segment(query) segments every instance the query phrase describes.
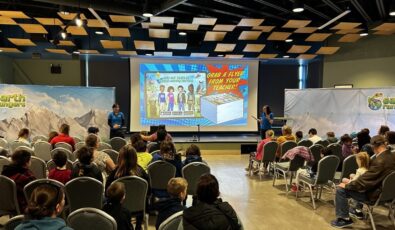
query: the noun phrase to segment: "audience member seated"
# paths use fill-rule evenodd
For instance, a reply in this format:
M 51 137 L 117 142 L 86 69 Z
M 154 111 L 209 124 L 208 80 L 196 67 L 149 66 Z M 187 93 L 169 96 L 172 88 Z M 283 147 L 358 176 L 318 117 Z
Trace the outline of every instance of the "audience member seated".
M 106 191 L 107 200 L 103 207 L 103 211 L 104 211 L 115 219 L 117 223 L 117 230 L 133 230 L 133 225 L 131 224 L 131 220 L 132 216 L 131 212 L 123 206 L 123 203 L 125 199 L 126 192 L 124 184 L 120 182 L 116 182 L 116 183 L 111 184 Z
M 357 135 L 357 139 L 358 151 L 361 152 L 367 152 L 369 156 L 372 156 L 374 154 L 371 146 L 370 143 L 371 138 L 369 134 L 369 130 L 367 129 L 362 129 Z
M 17 191 L 17 199 L 19 204 L 20 210 L 24 210 L 27 206 L 27 202 L 24 195 L 23 189 L 25 185 L 32 181 L 36 179 L 29 167 L 31 163 L 31 155 L 29 151 L 23 150 L 16 150 L 12 155 L 11 159 L 12 163 L 3 167 L 2 175 L 7 176 L 15 182 Z
M 93 155 L 94 149 L 83 146 L 79 149 L 77 151 L 77 155 L 78 161 L 73 167 L 72 174 L 71 178 L 83 177 L 81 176 L 91 177 L 100 181 L 101 182 L 103 182 L 103 177 L 101 172 L 97 165 L 93 163 Z
M 258 144 L 256 152 L 251 153 L 250 156 L 249 161 L 249 165 L 246 169 L 246 171 L 249 171 L 251 167 L 253 167 L 253 171 L 254 173 L 258 173 L 259 172 L 259 168 L 255 165 L 253 163 L 255 162 L 252 160 L 258 161 L 262 160 L 262 159 L 264 155 L 264 148 L 263 148 L 265 144 L 273 140 L 274 138 L 274 131 L 272 130 L 267 130 L 265 133 L 265 139 L 264 139 Z
M 51 131 L 48 136 L 48 142 L 51 143 L 52 139 L 59 135 L 58 132 L 55 131 Z
M 299 132 L 298 130 L 295 134 L 296 138 L 296 143 L 299 143 L 303 138 L 303 132 L 299 130 Z
M 93 161 L 98 167 L 106 176 L 112 171 L 115 169 L 115 165 L 113 161 L 110 156 L 106 153 L 101 151 L 98 151 L 97 148 L 99 147 L 100 141 L 99 137 L 94 134 L 90 134 L 86 137 L 85 141 L 85 145 L 90 148 L 94 148 L 93 157 Z
M 343 158 L 345 158 L 357 152 L 355 150 L 353 147 L 352 143 L 352 139 L 348 134 L 344 134 L 341 138 L 342 146 L 342 154 Z
M 160 152 L 155 154 L 153 157 L 153 158 L 152 162 L 160 160 L 162 160 L 166 161 L 170 163 L 176 167 L 176 177 L 182 177 L 181 171 L 182 169 L 182 165 L 181 158 L 180 154 L 176 154 L 176 151 L 173 143 L 168 141 L 165 141 L 161 143 L 160 148 Z
M 335 143 L 339 142 L 337 141 L 339 140 L 335 137 L 335 133 L 331 131 L 332 132 L 327 132 L 327 140 L 330 144 Z
M 180 211 L 184 211 L 184 207 L 182 203 L 185 199 L 187 195 L 187 189 L 188 185 L 187 181 L 183 178 L 177 177 L 178 178 L 173 178 L 169 180 L 167 187 L 167 191 L 170 197 L 165 199 L 161 200 L 155 204 L 155 207 L 158 211 L 158 215 L 156 221 L 156 229 L 159 229 L 160 224 L 172 215 Z
M 130 144 L 132 144 L 132 145 L 138 141 L 141 140 L 143 140 L 140 134 L 139 133 L 135 133 L 131 135 L 130 140 Z
M 41 185 L 34 189 L 32 193 L 26 210 L 25 219 L 22 223 L 15 228 L 15 230 L 31 230 L 35 229 L 46 230 L 72 230 L 71 228 L 67 227 L 65 221 L 57 216 L 61 214 L 63 210 L 65 203 L 65 195 L 62 189 L 56 187 L 52 185 L 47 184 Z
M 30 136 L 30 132 L 29 129 L 25 128 L 23 128 L 19 131 L 18 135 L 18 139 L 16 140 L 24 143 L 30 146 L 31 144 L 30 139 L 29 141 Z
M 69 136 L 70 128 L 71 127 L 67 124 L 62 124 L 60 128 L 60 134 L 59 132 L 58 136 L 54 137 L 50 142 L 54 147 L 57 142 L 63 142 L 67 143 L 71 145 L 74 152 L 74 148 L 75 142 L 73 138 Z
M 9 153 L 7 149 L 1 148 L 0 149 L 0 156 L 9 157 Z
M 87 130 L 89 136 L 89 134 L 93 134 L 98 135 L 99 131 L 99 128 L 95 127 L 89 127 Z
M 141 133 L 141 136 L 144 141 L 157 142 L 158 140 L 158 132 L 159 130 L 163 130 L 167 132 L 166 133 L 165 140 L 168 141 L 172 141 L 172 137 L 166 130 L 164 125 L 159 125 L 158 128 L 157 132 L 154 133 L 148 136 L 146 135 L 142 135 Z
M 386 132 L 390 131 L 390 128 L 389 127 L 385 125 L 381 125 L 378 131 L 378 135 L 383 135 L 381 136 L 385 137 Z
M 314 143 L 312 144 L 314 144 L 319 141 L 322 140 L 321 137 L 320 138 L 317 134 L 317 130 L 315 128 L 311 128 L 308 132 L 309 137 L 308 139 Z
M 337 187 L 335 203 L 336 211 L 336 215 L 337 219 L 331 222 L 333 227 L 342 228 L 352 225 L 354 223 L 350 218 L 350 212 L 353 216 L 362 217 L 362 213 L 356 210 L 362 210 L 362 204 L 358 203 L 355 208 L 350 210 L 348 200 L 350 198 L 360 202 L 368 201 L 375 201 L 379 196 L 382 183 L 386 176 L 395 170 L 395 154 L 393 154 L 387 149 L 385 138 L 381 135 L 376 135 L 371 140 L 371 144 L 376 157 L 371 161 L 369 169 L 361 176 L 347 184 L 342 183 Z
M 148 175 L 142 167 L 137 164 L 137 154 L 135 149 L 130 145 L 124 145 L 120 150 L 118 159 L 118 166 L 111 173 L 108 177 L 106 183 L 106 189 L 110 186 L 113 181 L 122 177 L 129 176 L 136 176 L 140 177 L 144 179 L 149 183 L 149 179 Z M 136 230 L 140 230 L 143 219 L 143 214 L 139 214 L 136 218 Z
M 347 184 L 357 179 L 362 175 L 369 169 L 369 165 L 370 157 L 366 152 L 360 152 L 356 154 L 356 160 L 358 167 L 356 174 L 351 174 L 349 178 L 344 178 L 342 179 L 342 183 Z
M 388 131 L 386 134 L 386 138 L 388 145 L 388 147 L 391 151 L 395 151 L 395 132 L 393 131 Z
M 160 150 L 160 146 L 162 142 L 166 141 L 167 131 L 164 129 L 160 129 L 157 131 L 157 135 L 156 144 L 152 145 L 148 150 L 150 154 L 151 153 L 155 151 Z
M 146 143 L 142 140 L 138 140 L 140 141 L 134 142 L 133 146 L 135 149 L 137 153 L 137 161 L 138 165 L 142 167 L 146 172 L 147 170 L 147 168 L 152 159 L 153 158 L 151 154 L 147 152 Z
M 238 219 L 237 214 L 229 203 L 225 202 L 218 198 L 220 194 L 218 181 L 212 174 L 206 174 L 201 176 L 197 185 L 197 192 L 193 202 L 192 206 L 183 211 L 183 225 L 184 229 L 196 229 L 200 230 L 211 229 L 222 230 L 231 229 L 235 230 L 241 228 Z
M 282 132 L 282 136 L 278 137 L 276 141 L 278 142 L 279 146 L 281 146 L 281 144 L 287 141 L 292 141 L 296 142 L 296 138 L 292 133 L 292 128 L 286 125 L 284 125 L 281 130 Z M 281 153 L 281 147 L 279 147 L 276 156 L 279 157 L 280 157 Z
M 189 164 L 189 163 L 196 162 L 202 162 L 202 159 L 200 149 L 197 145 L 191 144 L 186 150 L 186 158 L 183 162 L 183 166 L 185 166 Z
M 48 178 L 51 179 L 56 180 L 64 184 L 66 184 L 71 178 L 71 170 L 66 168 L 67 159 L 67 155 L 66 153 L 61 151 L 57 151 L 54 155 L 52 159 L 55 164 L 56 164 L 56 168 L 50 170 L 49 173 Z

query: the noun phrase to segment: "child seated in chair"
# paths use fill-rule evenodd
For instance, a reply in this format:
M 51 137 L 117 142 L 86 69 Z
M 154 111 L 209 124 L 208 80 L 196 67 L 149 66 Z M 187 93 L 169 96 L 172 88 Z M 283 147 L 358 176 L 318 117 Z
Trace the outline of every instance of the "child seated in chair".
M 202 162 L 202 159 L 200 150 L 198 146 L 193 144 L 187 148 L 186 151 L 186 158 L 183 162 L 183 166 L 185 166 L 189 164 L 189 163 L 196 162 Z
M 356 154 L 356 160 L 358 167 L 356 174 L 351 174 L 350 173 L 349 178 L 344 178 L 342 179 L 342 183 L 347 184 L 355 180 L 360 176 L 364 174 L 369 168 L 369 162 L 370 158 L 367 152 L 358 152 L 360 153 Z
M 248 168 L 247 166 L 246 171 L 250 171 L 251 167 L 255 175 L 258 171 L 259 173 L 259 165 L 255 165 L 256 161 L 260 161 L 263 159 L 264 153 L 264 145 L 269 142 L 272 141 L 274 141 L 274 131 L 272 130 L 267 130 L 265 133 L 265 139 L 264 139 L 259 143 L 257 147 L 257 151 L 250 154 L 249 163 Z
M 48 178 L 51 179 L 56 180 L 64 184 L 66 184 L 71 178 L 71 170 L 66 168 L 67 159 L 67 155 L 65 152 L 61 151 L 58 151 L 54 154 L 53 159 L 52 159 L 56 166 L 55 168 L 50 170 L 49 173 Z
M 85 147 L 81 147 L 77 152 L 77 155 L 78 161 L 73 167 L 72 174 L 71 178 L 83 177 L 83 176 L 87 177 L 91 177 L 100 181 L 101 182 L 103 182 L 103 178 L 102 174 L 100 170 L 94 162 L 93 164 L 93 153 L 94 149 L 93 148 L 89 148 L 84 146 Z

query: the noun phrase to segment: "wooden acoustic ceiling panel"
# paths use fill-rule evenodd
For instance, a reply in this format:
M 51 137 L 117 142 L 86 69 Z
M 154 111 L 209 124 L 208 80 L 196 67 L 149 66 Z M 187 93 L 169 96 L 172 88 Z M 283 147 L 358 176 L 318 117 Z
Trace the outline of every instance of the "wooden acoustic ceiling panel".
M 63 25 L 63 22 L 57 18 L 45 18 L 35 17 L 37 18 L 33 18 L 41 24 L 43 25 L 52 26 L 59 26 Z
M 109 15 L 109 16 L 112 21 L 112 22 L 123 23 L 132 23 L 136 22 L 135 18 L 134 16 L 118 15 Z
M 154 51 L 154 56 L 165 57 L 169 57 L 173 56 L 173 53 L 168 51 Z
M 75 19 L 77 17 L 77 13 L 74 13 L 64 14 L 60 12 L 56 13 L 64 20 L 69 20 L 67 21 Z M 80 14 L 80 18 L 84 20 L 86 20 L 87 19 L 84 14 Z
M 57 46 L 74 46 L 76 45 L 72 42 L 74 41 L 66 40 L 59 40 L 59 44 L 58 42 Z
M 150 17 L 150 22 L 155 23 L 171 24 L 174 24 L 174 17 L 167 17 L 157 16 L 153 16 L 155 17 Z
M 355 42 L 359 40 L 362 37 L 358 34 L 347 34 L 343 36 L 338 40 L 338 42 L 349 43 Z
M 66 51 L 67 50 L 61 49 L 53 49 L 47 48 L 46 51 L 51 53 L 60 54 L 69 55 L 71 54 Z
M 244 57 L 244 55 L 236 54 L 228 54 L 224 56 L 226 57 L 225 58 L 240 59 Z
M 170 30 L 168 29 L 149 29 L 149 37 L 154 38 L 169 38 L 170 36 Z
M 305 41 L 314 42 L 320 42 L 325 41 L 330 35 L 331 37 L 331 33 L 314 33 L 312 34 L 308 37 L 307 37 Z
M 199 25 L 198 24 L 182 23 L 178 23 L 177 26 L 177 30 L 191 30 L 195 31 L 198 30 Z
M 270 59 L 275 58 L 279 55 L 277 54 L 261 54 L 257 57 L 263 59 Z
M 129 37 L 131 36 L 130 32 L 128 28 L 108 28 L 107 30 L 110 36 L 113 37 Z
M 236 26 L 237 25 L 232 25 L 220 24 L 216 24 L 213 29 L 213 31 L 223 31 L 230 32 L 234 30 Z
M 264 19 L 256 19 L 245 18 L 241 19 L 237 25 L 237 26 L 248 27 L 252 27 L 261 25 L 263 23 Z
M 152 28 L 163 28 L 163 23 L 152 23 L 154 22 L 147 23 L 143 23 L 145 22 L 141 23 L 142 27 L 143 28 L 147 29 Z
M 318 56 L 315 54 L 301 54 L 296 58 L 299 59 L 313 59 Z
M 40 24 L 18 24 L 26 33 L 35 34 L 48 34 L 48 31 Z
M 155 50 L 155 43 L 152 41 L 138 40 L 134 40 L 134 44 L 136 49 L 143 50 Z
M 313 33 L 319 28 L 315 27 L 302 27 L 297 29 L 293 32 L 296 33 L 306 34 Z
M 286 52 L 291 53 L 304 53 L 308 51 L 311 47 L 312 46 L 302 45 L 294 45 Z
M 244 31 L 240 34 L 239 39 L 240 40 L 257 40 L 262 33 L 261 31 Z
M 78 51 L 82 54 L 98 54 L 100 53 L 96 50 L 81 49 L 79 50 Z
M 217 19 L 218 18 L 206 18 L 194 17 L 192 23 L 192 24 L 205 25 L 214 25 L 216 23 Z
M 17 22 L 11 18 L 3 16 L 0 16 L 0 25 L 17 25 Z
M 316 54 L 323 55 L 331 55 L 337 52 L 340 48 L 341 47 L 321 47 L 316 53 Z
M 341 22 L 335 26 L 330 29 L 335 30 L 344 30 L 353 29 L 361 25 L 362 23 L 346 22 Z
M 266 44 L 247 44 L 243 50 L 243 52 L 260 52 L 264 49 L 265 45 Z
M 381 30 L 379 30 L 375 32 L 372 34 L 379 35 L 391 35 L 395 33 L 395 30 L 391 31 Z
M 30 17 L 26 15 L 26 14 L 21 11 L 0 11 L 0 15 L 3 16 L 16 19 L 30 19 Z
M 190 56 L 193 57 L 208 57 L 209 55 L 209 53 L 191 53 Z
M 101 44 L 102 44 L 103 48 L 108 49 L 123 49 L 123 45 L 121 41 L 105 40 L 100 40 Z
M 87 32 L 84 27 L 73 26 L 69 26 L 69 28 L 68 26 L 66 30 L 67 32 L 68 33 L 69 33 L 73 35 L 80 36 L 84 36 L 88 35 Z
M 136 56 L 137 54 L 137 52 L 135 51 L 117 51 L 118 54 L 121 55 Z
M 222 41 L 224 38 L 227 32 L 221 32 L 207 31 L 204 38 L 204 41 Z
M 344 34 L 342 35 L 347 34 L 355 34 L 360 32 L 364 29 L 357 28 L 353 28 L 355 29 L 351 29 L 339 30 L 335 33 L 338 34 Z
M 223 43 L 219 43 L 216 45 L 215 52 L 233 52 L 234 48 L 235 48 L 236 44 L 229 44 Z
M 252 30 L 256 30 L 267 33 L 272 31 L 275 27 L 276 26 L 256 26 L 252 27 Z
M 0 47 L 1 52 L 8 53 L 22 53 L 19 49 L 15 48 L 5 47 Z
M 380 25 L 372 29 L 372 30 L 385 31 L 395 31 L 395 23 L 384 23 Z
M 267 39 L 268 40 L 280 41 L 284 41 L 293 33 L 286 32 L 272 32 Z
M 12 38 L 8 38 L 8 40 L 12 43 L 17 46 L 36 46 L 35 42 L 34 44 L 30 39 Z
M 283 28 L 300 28 L 305 27 L 312 22 L 310 21 L 312 20 L 289 20 L 284 26 L 283 24 Z
M 105 20 L 101 21 L 96 19 L 87 19 L 87 26 L 91 28 L 104 28 L 108 25 L 106 21 Z
M 187 43 L 168 43 L 167 45 L 168 49 L 181 50 L 186 50 L 187 48 Z

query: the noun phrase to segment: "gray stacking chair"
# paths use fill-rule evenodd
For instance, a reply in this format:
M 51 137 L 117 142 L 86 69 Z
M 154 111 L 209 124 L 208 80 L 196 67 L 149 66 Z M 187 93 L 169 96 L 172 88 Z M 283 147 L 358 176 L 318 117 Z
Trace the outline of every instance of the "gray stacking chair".
M 26 200 L 29 200 L 32 193 L 33 193 L 34 189 L 42 185 L 51 185 L 58 188 L 59 189 L 63 189 L 64 185 L 62 183 L 55 180 L 49 179 L 37 179 L 25 185 L 23 191 L 24 189 L 24 193 Z
M 4 166 L 7 165 L 9 165 L 11 162 L 11 160 L 6 157 L 2 156 L 0 156 L 0 175 L 2 171 Z
M 33 156 L 31 158 L 31 163 L 29 168 L 32 172 L 34 176 L 38 179 L 48 178 L 47 177 L 47 173 L 46 169 L 47 169 L 45 161 L 37 157 Z
M 52 159 L 51 156 L 52 145 L 49 143 L 45 141 L 39 141 L 34 144 L 34 150 L 35 156 L 36 156 L 43 160 L 47 162 L 48 161 Z
M 294 159 L 288 162 L 285 162 L 275 163 L 274 166 L 273 187 L 275 184 L 275 182 L 277 178 L 278 177 L 282 174 L 285 181 L 286 189 L 287 194 L 289 191 L 287 178 L 287 174 L 291 173 L 290 178 L 290 184 L 292 184 L 292 179 L 297 170 L 303 167 L 305 162 L 305 159 L 297 155 L 296 155 Z
M 27 151 L 32 155 L 30 156 L 35 156 L 35 154 L 32 148 L 31 148 L 27 146 L 18 146 L 18 147 L 14 149 L 14 151 L 19 150 L 23 150 Z
M 382 185 L 381 192 L 378 198 L 374 203 L 368 202 L 364 202 L 364 204 L 369 208 L 367 208 L 371 224 L 373 230 L 376 230 L 376 228 L 373 216 L 373 209 L 378 206 L 385 203 L 390 203 L 390 211 L 389 215 L 395 228 L 394 212 L 395 196 L 395 172 L 393 172 L 386 176 L 387 177 L 383 180 Z
M 174 178 L 176 173 L 176 167 L 171 164 L 165 161 L 156 161 L 148 165 L 147 171 L 149 176 L 151 189 L 159 189 L 166 190 L 167 188 L 168 181 L 172 178 Z
M 77 150 L 84 146 L 85 146 L 85 142 L 76 142 L 75 146 L 75 150 Z
M 77 137 L 73 136 L 75 137 L 72 137 L 75 143 L 78 143 L 82 141 L 81 138 Z
M 314 162 L 319 162 L 321 159 L 321 152 L 324 147 L 322 145 L 316 144 L 312 146 L 311 145 L 310 150 L 314 158 Z
M 48 171 L 52 170 L 52 169 L 56 168 L 56 166 L 55 162 L 52 161 L 54 160 L 51 160 L 47 162 L 47 167 Z M 71 160 L 67 160 L 66 165 L 66 169 L 68 169 L 72 170 L 73 166 L 73 162 Z
M 35 143 L 41 141 L 47 142 L 48 144 L 48 137 L 47 137 L 43 135 L 38 135 L 32 138 L 32 142 Z
M 123 177 L 116 180 L 112 183 L 119 182 L 120 182 L 125 185 L 126 195 L 125 199 L 123 203 L 128 210 L 133 213 L 139 212 L 143 212 L 144 218 L 144 223 L 145 229 L 147 229 L 148 230 L 149 216 L 145 211 L 147 194 L 148 190 L 148 182 L 145 180 L 139 177 L 135 176 L 126 176 L 128 177 Z
M 289 150 L 297 146 L 297 143 L 293 141 L 287 141 L 283 143 L 280 146 L 281 157 Z
M 81 208 L 74 211 L 68 216 L 67 220 L 68 226 L 75 230 L 85 230 L 89 229 L 100 230 L 117 230 L 117 224 L 114 218 L 109 215 L 103 211 L 99 209 L 93 208 Z
M 314 144 L 313 143 L 311 140 L 305 139 L 306 140 L 301 140 L 297 145 L 297 146 L 301 146 L 310 147 Z
M 17 194 L 16 185 L 14 181 L 6 176 L 0 175 L 0 189 L 1 193 L 0 198 L 0 216 L 8 215 L 12 216 L 19 215 L 20 213 L 19 205 L 17 199 Z
M 157 144 L 157 142 L 149 142 L 147 145 L 147 152 L 149 152 L 151 147 Z
M 150 153 L 153 157 L 156 153 L 160 153 L 160 150 L 156 150 Z
M 163 222 L 160 225 L 158 230 L 177 230 L 182 221 L 183 217 L 183 211 L 178 211 L 180 212 L 175 213 L 169 217 Z
M 113 149 L 104 149 L 103 152 L 106 152 L 104 153 L 108 154 L 115 164 L 118 164 L 118 158 L 119 154 L 118 151 L 117 151 Z
M 327 146 L 327 148 L 329 148 L 332 152 L 332 154 L 336 156 L 341 160 L 343 160 L 342 150 L 342 146 L 340 144 L 334 143 Z
M 9 142 L 9 147 L 12 154 L 18 147 L 24 146 L 25 147 L 29 147 L 30 149 L 30 145 L 23 142 L 21 141 L 16 140 L 12 141 L 10 144 Z
M 88 207 L 101 209 L 102 207 L 103 192 L 104 190 L 103 184 L 99 181 L 93 178 L 89 177 L 79 177 L 73 179 L 67 183 L 64 188 L 67 199 L 69 203 L 70 211 L 72 212 L 80 208 Z
M 118 152 L 119 152 L 120 149 L 127 144 L 127 141 L 123 138 L 119 137 L 115 137 L 111 139 L 110 140 L 110 144 L 112 148 L 113 149 Z
M 309 188 L 314 211 L 316 209 L 315 200 L 313 193 L 313 186 L 316 187 L 316 198 L 321 198 L 321 196 L 322 190 L 324 185 L 328 185 L 328 184 L 332 185 L 335 190 L 335 183 L 333 182 L 336 171 L 337 168 L 340 162 L 339 158 L 337 156 L 331 155 L 323 158 L 319 161 L 318 166 L 317 173 L 315 177 L 313 178 L 299 174 L 299 182 L 298 186 L 301 184 L 307 185 Z M 298 198 L 298 190 L 296 193 L 296 198 Z M 318 192 L 320 193 L 318 197 Z
M 112 149 L 111 145 L 107 143 L 103 142 L 100 142 L 99 144 L 98 151 L 103 151 L 105 149 Z
M 207 164 L 200 162 L 192 162 L 182 168 L 182 177 L 186 179 L 188 183 L 187 194 L 190 195 L 194 195 L 196 194 L 197 184 L 200 177 L 205 174 L 210 173 L 210 168 Z
M 58 148 L 63 148 L 69 150 L 71 153 L 73 150 L 73 149 L 71 145 L 65 142 L 59 142 L 54 145 L 55 149 Z
M 69 150 L 65 148 L 61 147 L 56 147 L 55 149 L 51 150 L 51 159 L 52 159 L 56 152 L 61 151 L 65 152 L 67 156 L 68 159 L 72 161 L 76 159 L 75 158 L 72 152 Z
M 342 171 L 340 172 L 336 172 L 335 177 L 335 179 L 341 182 L 342 178 L 349 178 L 350 176 L 350 174 L 355 174 L 358 168 L 358 166 L 355 155 L 351 155 L 344 159 L 342 166 Z
M 7 140 L 3 138 L 0 138 L 0 147 L 3 147 L 5 149 L 9 149 L 9 144 Z
M 18 215 L 16 216 L 15 216 L 10 219 L 6 222 L 4 226 L 4 230 L 13 230 L 20 224 L 24 221 L 25 217 L 24 215 Z
M 277 148 L 278 150 L 278 143 L 274 141 L 270 141 L 264 145 L 263 150 L 264 154 L 261 160 L 262 161 L 257 161 L 254 159 L 252 159 L 252 161 L 250 164 L 249 171 L 249 175 L 252 175 L 252 165 L 254 162 L 258 162 L 258 167 L 260 167 L 262 163 L 268 163 L 269 165 L 269 170 L 270 172 L 270 168 L 273 167 L 274 161 L 275 163 Z M 260 178 L 261 180 L 262 178 L 262 174 L 259 174 Z
M 318 141 L 314 144 L 317 145 L 323 145 L 321 146 L 326 147 L 331 143 L 327 140 L 321 140 L 319 141 Z

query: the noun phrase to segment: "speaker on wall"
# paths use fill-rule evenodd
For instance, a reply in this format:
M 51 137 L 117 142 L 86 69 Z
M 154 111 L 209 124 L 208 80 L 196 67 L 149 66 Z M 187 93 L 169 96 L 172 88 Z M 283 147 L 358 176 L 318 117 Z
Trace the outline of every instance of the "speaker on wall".
M 51 73 L 52 74 L 61 74 L 61 65 L 59 64 L 55 65 L 57 64 L 52 64 L 50 65 Z

